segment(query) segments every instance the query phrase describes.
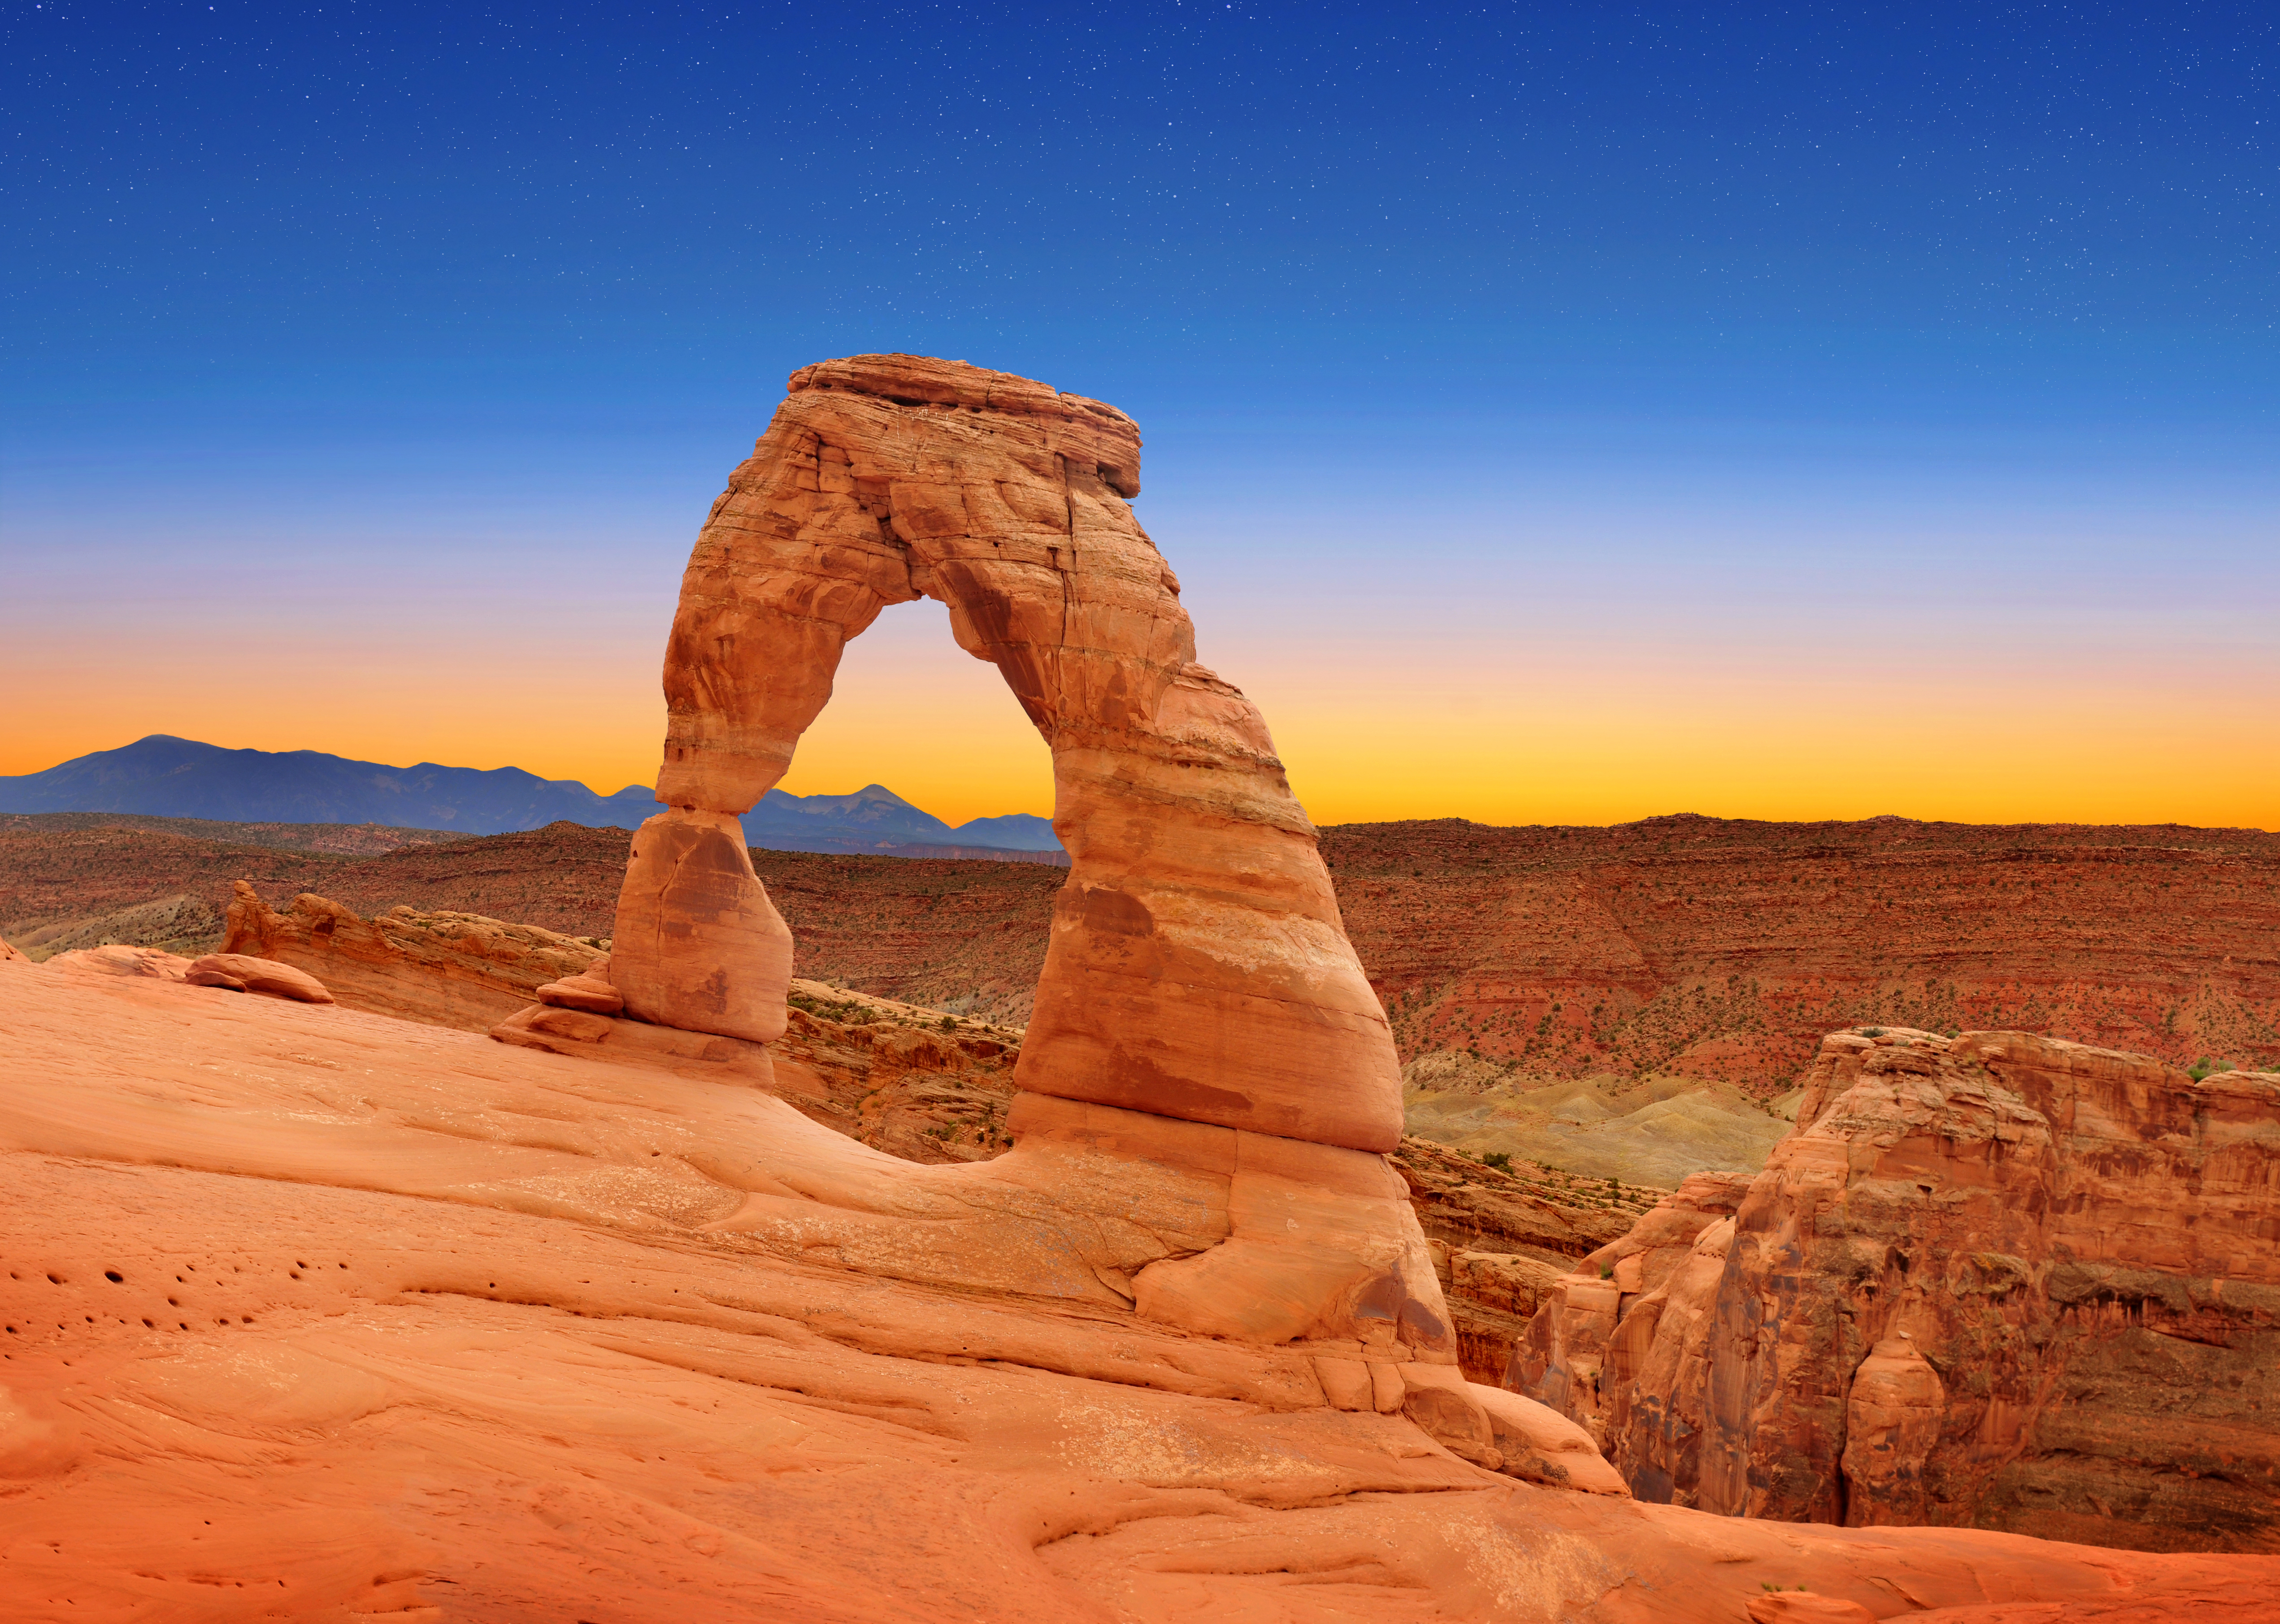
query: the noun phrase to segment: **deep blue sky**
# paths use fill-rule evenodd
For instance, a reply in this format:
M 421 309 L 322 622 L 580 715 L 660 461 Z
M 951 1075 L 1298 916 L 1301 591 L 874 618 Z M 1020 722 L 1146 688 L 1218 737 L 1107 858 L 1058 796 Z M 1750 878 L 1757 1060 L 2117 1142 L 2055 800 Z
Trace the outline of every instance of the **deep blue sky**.
M 2060 646 L 2142 611 L 2153 643 L 2188 635 L 2272 679 L 2280 293 L 2280 13 L 2268 7 L 1498 8 L 1234 5 L 588 8 L 12 4 L 6 14 L 4 545 L 21 574 L 15 633 L 95 625 L 101 603 L 140 596 L 150 620 L 191 604 L 222 641 L 314 614 L 512 620 L 518 581 L 583 575 L 596 589 L 541 596 L 582 638 L 653 647 L 693 526 L 800 363 L 897 348 L 967 358 L 1116 402 L 1149 433 L 1144 518 L 1186 575 L 1200 620 L 1255 660 L 1383 615 L 1391 558 L 1411 632 L 1444 613 L 1493 645 L 1496 605 L 1560 595 L 1602 646 L 1626 610 L 1663 648 L 1686 627 L 1744 624 L 1752 650 L 1860 597 L 2014 602 L 2009 625 Z M 1710 637 L 1686 668 L 1715 675 L 1725 644 Z

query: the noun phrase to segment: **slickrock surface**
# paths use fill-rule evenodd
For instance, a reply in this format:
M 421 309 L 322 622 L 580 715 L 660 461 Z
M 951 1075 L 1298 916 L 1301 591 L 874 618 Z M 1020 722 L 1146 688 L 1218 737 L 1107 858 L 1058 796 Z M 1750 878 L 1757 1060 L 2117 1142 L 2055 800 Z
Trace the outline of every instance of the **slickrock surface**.
M 1753 1517 L 1848 1523 L 1976 1526 L 2147 1550 L 2280 1551 L 2280 1075 L 2228 1072 L 2196 1079 L 2148 1058 L 2017 1034 L 1884 1030 L 1830 1035 L 1808 1075 L 1797 1129 L 1750 1181 L 1693 1180 L 1550 1292 L 1514 1362 L 1511 1382 L 1590 1427 L 1640 1497 Z
M 360 1012 L 0 962 L 12 1048 L 0 1086 L 0 1613 L 12 1620 L 489 1619 L 1101 1623 L 1214 1618 L 1401 1624 L 1733 1624 L 1771 1583 L 1858 1605 L 1876 1617 L 1968 1620 L 2254 1618 L 2273 1604 L 2280 1566 L 2268 1559 L 2141 1556 L 1948 1529 L 1843 1529 L 1741 1521 L 1523 1482 L 1463 1461 L 1404 1415 L 1332 1408 L 1306 1353 L 1182 1334 L 1105 1304 L 918 1286 L 836 1255 L 757 1239 L 738 1216 L 766 1195 L 755 1173 L 823 1131 L 764 1093 L 653 1066 L 544 1054 Z M 897 1224 L 906 1246 L 927 1246 L 935 1223 L 913 1209 Z M 877 1157 L 882 1180 L 942 1172 Z
M 770 1065 L 752 1067 L 753 1086 L 766 1087 L 813 1120 L 904 1159 L 928 1163 L 984 1161 L 1012 1147 L 1005 1119 L 1014 1099 L 1013 1072 L 1026 1033 L 799 979 L 791 981 L 786 1031 L 768 1046 Z M 586 1014 L 617 1015 L 624 1004 L 608 978 L 608 957 L 594 943 L 475 916 L 396 911 L 367 923 L 326 899 L 304 894 L 289 914 L 277 914 L 242 883 L 231 910 L 231 948 L 305 969 L 350 1007 L 465 1030 L 489 1030 L 536 1000 Z M 1618 1237 L 1661 1191 L 1614 1188 L 1539 1167 L 1500 1169 L 1411 1136 L 1393 1157 L 1420 1220 L 1452 1318 L 1463 1372 L 1475 1382 L 1497 1384 L 1543 1289 L 1594 1248 Z M 558 1052 L 579 1053 L 576 1036 L 529 1032 L 518 1035 Z M 132 951 L 111 948 L 123 967 Z M 558 1016 L 574 1032 L 585 1023 Z

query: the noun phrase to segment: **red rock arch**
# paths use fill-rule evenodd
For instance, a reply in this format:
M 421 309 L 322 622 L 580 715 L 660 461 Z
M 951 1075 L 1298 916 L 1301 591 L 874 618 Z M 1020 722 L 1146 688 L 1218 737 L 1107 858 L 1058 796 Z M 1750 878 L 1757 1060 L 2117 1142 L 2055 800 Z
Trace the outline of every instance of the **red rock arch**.
M 685 574 L 664 667 L 670 722 L 657 796 L 670 810 L 643 826 L 621 895 L 612 973 L 633 1014 L 661 1024 L 763 1040 L 782 1031 L 790 939 L 752 874 L 736 820 L 778 781 L 827 699 L 843 646 L 890 604 L 927 596 L 946 604 L 959 644 L 997 666 L 1053 752 L 1056 830 L 1072 855 L 1017 1080 L 1032 1092 L 1356 1150 L 1389 1151 L 1399 1137 L 1398 1066 L 1384 1015 L 1346 939 L 1311 824 L 1291 794 L 1262 718 L 1243 694 L 1199 665 L 1176 579 L 1126 504 L 1140 488 L 1137 427 L 1113 407 L 961 363 L 890 355 L 825 362 L 793 374 L 790 396 L 707 519 Z

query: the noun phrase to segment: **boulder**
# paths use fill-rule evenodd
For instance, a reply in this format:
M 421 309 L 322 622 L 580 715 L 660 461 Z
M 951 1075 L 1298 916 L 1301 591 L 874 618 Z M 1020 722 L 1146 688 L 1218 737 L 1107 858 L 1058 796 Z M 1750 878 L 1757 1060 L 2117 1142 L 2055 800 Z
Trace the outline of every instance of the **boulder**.
M 206 955 L 192 963 L 183 978 L 188 984 L 260 994 L 308 1004 L 330 1004 L 335 1001 L 331 993 L 314 976 L 290 966 L 243 953 L 222 952 Z

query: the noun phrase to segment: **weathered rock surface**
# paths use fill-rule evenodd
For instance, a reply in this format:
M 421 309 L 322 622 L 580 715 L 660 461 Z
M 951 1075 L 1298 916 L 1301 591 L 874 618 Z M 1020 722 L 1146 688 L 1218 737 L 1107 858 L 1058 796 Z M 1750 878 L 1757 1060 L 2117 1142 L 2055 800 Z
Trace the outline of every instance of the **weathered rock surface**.
M 541 1003 L 606 1015 L 623 1013 L 626 1002 L 609 977 L 609 957 L 605 954 L 593 960 L 581 973 L 539 985 L 534 991 Z
M 45 962 L 48 968 L 67 973 L 89 973 L 182 981 L 194 961 L 158 949 L 113 943 L 94 948 L 75 950 L 58 954 Z
M 1842 1523 L 1973 1525 L 2144 1550 L 2280 1550 L 2280 1076 L 2232 1072 L 2196 1080 L 2154 1059 L 2018 1034 L 1883 1030 L 1829 1036 L 1807 1078 L 1797 1128 L 1738 1200 L 1687 1186 L 1556 1288 L 1513 1362 L 1511 1384 L 1586 1424 L 1641 1497 L 1752 1517 Z
M 1514 1349 L 1549 1286 L 1593 1249 L 1620 1238 L 1654 1192 L 1631 1192 L 1621 1200 L 1552 1170 L 1519 1165 L 1496 1167 L 1421 1138 L 1406 1136 L 1392 1159 L 1405 1182 L 1431 1254 L 1457 1335 L 1460 1368 L 1475 1382 L 1500 1382 Z
M 367 920 L 327 897 L 303 892 L 283 913 L 266 905 L 251 885 L 242 880 L 234 884 L 224 953 L 274 961 L 312 974 L 348 1007 L 471 1031 L 483 1031 L 529 1004 L 541 985 L 578 974 L 604 956 L 590 942 L 481 916 L 398 907 Z
M 187 984 L 280 997 L 312 1004 L 330 1004 L 335 1000 L 317 978 L 292 966 L 252 955 L 225 952 L 204 955 L 193 962 L 182 978 Z
M 612 980 L 631 1016 L 659 1024 L 765 1043 L 782 1034 L 793 955 L 791 935 L 754 872 L 741 829 L 730 812 L 676 808 L 646 820 L 635 836 L 620 897 L 612 950 Z
M 874 1158 L 900 1245 L 938 1245 L 928 1175 L 815 1127 L 769 1095 L 585 1054 L 561 1057 L 363 1012 L 7 961 L 0 968 L 11 1048 L 0 1075 L 1 1615 L 18 1620 L 416 1617 L 1112 1624 L 1221 1617 L 1305 1624 L 1735 1624 L 1772 1584 L 1892 1617 L 1973 1624 L 2261 1616 L 2280 1586 L 2280 1561 L 2091 1551 L 1967 1530 L 1810 1528 L 1728 1520 L 1584 1491 L 1593 1459 L 1539 1413 L 1476 1394 L 1502 1473 L 1465 1460 L 1404 1413 L 1451 1388 L 1346 1352 L 1216 1339 L 1146 1322 L 1105 1301 L 912 1284 L 858 1251 L 797 1246 L 739 1218 L 848 1156 Z M 1078 1254 L 1122 1214 L 1075 1215 L 1044 1196 L 1085 1179 L 1036 1166 L 1027 1234 Z M 1167 1231 L 1186 1222 L 1169 1167 L 1133 1214 Z
M 1176 580 L 1126 504 L 1138 490 L 1139 433 L 1114 409 L 1032 381 L 955 363 L 899 356 L 854 358 L 802 369 L 768 431 L 713 509 L 689 564 L 665 662 L 669 735 L 657 795 L 682 819 L 742 813 L 774 785 L 828 697 L 843 648 L 888 605 L 928 596 L 946 604 L 960 646 L 997 665 L 1053 753 L 1056 827 L 1074 866 L 1058 902 L 1020 1081 L 1031 1092 L 1372 1153 L 1392 1150 L 1401 1132 L 1398 1068 L 1385 1019 L 1345 936 L 1312 827 L 1290 793 L 1261 717 L 1239 692 L 1199 665 Z M 664 1024 L 721 1030 L 698 996 L 709 963 L 651 991 L 629 956 L 682 918 L 662 889 L 667 871 L 636 855 L 620 903 L 615 976 L 634 1010 Z M 741 965 L 772 935 L 756 913 L 749 948 L 720 939 L 708 951 Z

